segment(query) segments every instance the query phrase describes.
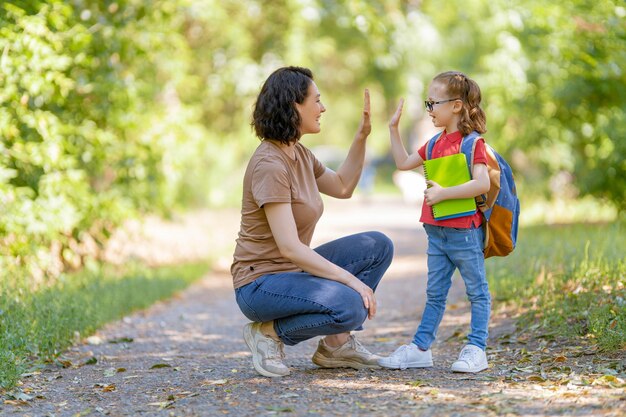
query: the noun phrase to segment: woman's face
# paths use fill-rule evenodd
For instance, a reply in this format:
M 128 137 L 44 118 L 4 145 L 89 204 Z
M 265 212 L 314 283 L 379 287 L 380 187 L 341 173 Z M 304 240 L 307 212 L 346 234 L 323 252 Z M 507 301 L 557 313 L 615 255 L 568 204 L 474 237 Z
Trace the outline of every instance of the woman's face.
M 307 95 L 302 104 L 295 103 L 296 108 L 301 118 L 300 131 L 301 136 L 308 133 L 320 133 L 320 122 L 321 114 L 326 111 L 326 110 L 320 99 L 320 93 L 315 83 L 312 80 L 308 88 Z

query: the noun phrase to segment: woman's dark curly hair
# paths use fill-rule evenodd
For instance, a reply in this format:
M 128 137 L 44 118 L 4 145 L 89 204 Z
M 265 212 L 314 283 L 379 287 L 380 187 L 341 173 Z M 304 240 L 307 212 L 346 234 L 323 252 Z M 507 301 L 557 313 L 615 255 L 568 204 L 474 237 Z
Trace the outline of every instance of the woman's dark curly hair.
M 294 103 L 302 104 L 307 96 L 308 89 L 313 80 L 313 74 L 309 69 L 300 67 L 290 66 L 277 69 L 271 74 L 263 85 L 255 103 L 251 124 L 254 128 L 256 134 L 261 140 L 268 139 L 273 139 L 285 144 L 296 141 L 300 138 L 300 129 L 301 119 Z

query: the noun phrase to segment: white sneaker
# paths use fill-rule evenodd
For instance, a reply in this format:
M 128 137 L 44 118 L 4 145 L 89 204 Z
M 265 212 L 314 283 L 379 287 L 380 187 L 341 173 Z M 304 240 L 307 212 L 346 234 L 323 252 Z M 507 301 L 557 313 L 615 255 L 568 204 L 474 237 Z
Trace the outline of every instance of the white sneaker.
M 379 365 L 386 368 L 399 369 L 431 367 L 433 366 L 432 353 L 430 349 L 423 351 L 418 348 L 415 344 L 411 343 L 411 344 L 401 346 L 389 356 L 378 360 Z
M 461 351 L 458 360 L 452 364 L 451 369 L 453 372 L 476 373 L 488 368 L 488 364 L 486 354 L 482 349 L 474 345 L 467 344 Z
M 252 353 L 253 365 L 256 371 L 262 375 L 269 377 L 281 377 L 290 374 L 289 368 L 282 362 L 284 358 L 283 348 L 284 344 L 264 335 L 261 331 L 261 323 L 254 322 L 246 324 L 243 332 L 245 341 Z

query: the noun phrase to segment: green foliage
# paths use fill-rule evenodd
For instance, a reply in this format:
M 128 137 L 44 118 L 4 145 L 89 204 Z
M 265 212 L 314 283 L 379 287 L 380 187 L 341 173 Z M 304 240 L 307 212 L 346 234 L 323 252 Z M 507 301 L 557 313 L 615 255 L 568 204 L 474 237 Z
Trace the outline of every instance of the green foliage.
M 50 361 L 75 341 L 77 336 L 86 337 L 107 322 L 118 319 L 135 310 L 147 307 L 156 301 L 170 296 L 175 292 L 183 289 L 206 272 L 208 268 L 207 264 L 189 264 L 175 267 L 164 267 L 152 270 L 136 266 L 130 267 L 123 274 L 107 268 L 93 272 L 61 276 L 56 284 L 40 291 L 32 292 L 27 288 L 0 291 L 0 376 L 0 387 L 11 387 L 26 369 L 34 364 L 33 360 Z
M 170 0 L 154 1 L 149 7 L 140 1 L 123 1 L 105 4 L 95 1 L 53 1 L 3 2 L 0 8 L 0 67 L 2 71 L 0 82 L 0 201 L 3 215 L 0 221 L 0 272 L 7 277 L 22 269 L 35 278 L 59 272 L 58 262 L 72 267 L 81 266 L 81 258 L 97 256 L 97 248 L 103 245 L 111 231 L 125 219 L 142 211 L 162 211 L 172 207 L 177 199 L 177 188 L 183 182 L 181 152 L 177 149 L 187 142 L 197 146 L 202 133 L 192 110 L 176 101 L 175 89 L 188 61 L 168 60 L 172 50 L 180 49 L 183 57 L 186 43 L 179 31 L 183 19 L 178 15 L 179 2 Z M 83 250 L 86 243 L 95 243 L 90 251 Z
M 504 258 L 491 258 L 486 264 L 491 290 L 499 301 L 509 301 L 529 310 L 524 321 L 539 321 L 546 330 L 575 337 L 586 336 L 595 339 L 601 348 L 610 351 L 625 349 L 626 331 L 626 265 L 623 254 L 626 243 L 623 223 L 590 226 L 583 224 L 551 227 L 539 226 L 521 229 L 517 248 L 513 254 Z
M 539 0 L 529 0 L 512 5 L 509 1 L 469 0 L 471 1 L 425 2 L 421 10 L 433 23 L 439 36 L 436 44 L 441 47 L 429 57 L 436 63 L 437 70 L 460 69 L 476 79 L 481 87 L 488 121 L 487 139 L 512 161 L 522 187 L 532 184 L 532 191 L 546 196 L 571 197 L 589 195 L 611 202 L 623 212 L 625 197 L 626 165 L 624 135 L 626 100 L 626 10 L 623 4 L 610 0 L 593 1 L 577 0 L 564 3 L 551 3 Z
M 626 145 L 622 139 L 626 134 L 626 74 L 623 69 L 626 62 L 626 11 L 613 0 L 596 1 L 578 0 L 546 6 L 545 2 L 530 1 L 518 10 L 523 23 L 514 33 L 520 41 L 527 59 L 526 78 L 526 95 L 515 104 L 521 122 L 522 116 L 534 113 L 535 117 L 525 117 L 520 126 L 520 137 L 529 153 L 534 156 L 551 172 L 565 171 L 573 175 L 573 181 L 581 192 L 604 198 L 617 204 L 624 211 L 626 198 Z
M 586 193 L 613 201 L 623 210 L 626 172 L 624 132 L 626 102 L 624 8 L 609 0 L 594 2 L 578 0 L 562 5 L 530 0 L 513 7 L 506 1 L 466 0 L 413 2 L 349 0 L 274 1 L 158 0 L 146 4 L 140 0 L 4 1 L 0 9 L 0 203 L 4 215 L 0 221 L 0 270 L 42 277 L 60 271 L 58 264 L 75 267 L 98 254 L 83 248 L 103 246 L 110 232 L 126 218 L 145 211 L 166 212 L 176 205 L 237 203 L 239 197 L 241 167 L 257 144 L 249 127 L 251 106 L 262 81 L 278 66 L 292 64 L 312 67 L 328 110 L 324 117 L 324 131 L 308 144 L 346 148 L 359 120 L 362 88 L 371 88 L 374 129 L 370 142 L 371 156 L 381 156 L 389 150 L 385 125 L 400 96 L 407 96 L 406 137 L 415 142 L 415 126 L 425 115 L 420 103 L 429 80 L 440 71 L 457 68 L 476 78 L 482 87 L 489 128 L 488 139 L 514 163 L 521 187 L 532 182 L 534 193 Z

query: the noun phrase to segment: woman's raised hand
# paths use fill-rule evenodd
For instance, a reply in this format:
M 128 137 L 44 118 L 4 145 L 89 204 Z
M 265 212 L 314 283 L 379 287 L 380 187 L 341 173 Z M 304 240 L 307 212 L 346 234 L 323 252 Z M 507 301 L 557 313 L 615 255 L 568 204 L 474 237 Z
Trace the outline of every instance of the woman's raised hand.
M 369 90 L 365 88 L 364 95 L 364 103 L 362 117 L 357 132 L 358 137 L 366 138 L 371 132 L 370 107 L 370 97 Z
M 390 120 L 389 125 L 390 128 L 398 128 L 399 123 L 403 109 L 404 99 L 401 99 L 397 108 L 394 114 Z

